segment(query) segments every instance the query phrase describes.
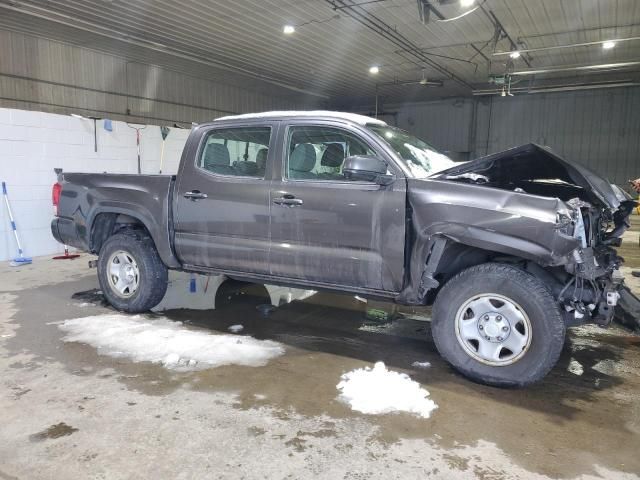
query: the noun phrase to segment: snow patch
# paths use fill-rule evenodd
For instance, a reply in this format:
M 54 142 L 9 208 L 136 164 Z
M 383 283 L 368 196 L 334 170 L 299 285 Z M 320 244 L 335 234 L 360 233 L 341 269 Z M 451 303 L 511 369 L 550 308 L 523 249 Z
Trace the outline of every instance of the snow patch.
M 437 408 L 436 402 L 428 398 L 429 392 L 405 374 L 388 370 L 383 362 L 376 362 L 373 368 L 368 367 L 357 369 L 342 375 L 341 380 L 337 387 L 340 392 L 338 399 L 350 405 L 353 410 L 368 414 L 381 414 L 399 412 L 406 412 L 426 418 L 430 417 L 432 411 Z
M 247 119 L 273 117 L 325 117 L 345 119 L 361 125 L 371 124 L 382 125 L 387 125 L 386 123 L 378 119 L 372 117 L 346 112 L 318 110 L 308 111 L 272 111 L 234 115 L 217 118 L 215 121 L 220 121 L 242 119 Z
M 237 325 L 232 325 L 228 327 L 228 331 L 232 332 L 233 333 L 238 333 L 244 330 L 244 326 L 240 324 L 235 324 Z
M 58 326 L 66 334 L 63 341 L 86 343 L 98 349 L 98 353 L 118 358 L 128 358 L 137 362 L 145 361 L 161 364 L 167 368 L 180 371 L 199 370 L 226 365 L 263 366 L 271 359 L 284 354 L 285 350 L 279 343 L 268 340 L 258 340 L 248 336 L 239 337 L 227 334 L 214 334 L 204 330 L 198 330 L 185 327 L 182 323 L 169 320 L 163 317 L 150 319 L 140 316 L 130 316 L 118 314 L 107 314 L 67 320 Z
M 412 363 L 412 366 L 417 368 L 426 369 L 430 367 L 432 367 L 431 366 L 430 362 L 426 361 L 427 362 L 420 362 L 416 361 Z
M 567 371 L 575 375 L 579 376 L 583 375 L 584 371 L 584 369 L 581 363 L 574 359 L 571 359 L 571 360 L 567 369 Z

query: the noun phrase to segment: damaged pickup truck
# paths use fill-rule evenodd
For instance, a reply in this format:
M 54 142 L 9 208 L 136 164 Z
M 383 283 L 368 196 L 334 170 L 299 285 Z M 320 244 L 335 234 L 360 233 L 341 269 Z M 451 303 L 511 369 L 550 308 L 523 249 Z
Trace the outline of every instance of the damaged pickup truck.
M 548 149 L 531 144 L 458 165 L 411 134 L 369 117 L 333 112 L 272 112 L 228 117 L 194 127 L 184 149 L 177 176 L 62 173 L 52 189 L 57 212 L 51 232 L 58 241 L 98 255 L 98 277 L 105 296 L 117 310 L 143 312 L 158 304 L 167 290 L 167 269 L 225 275 L 232 279 L 343 292 L 410 305 L 433 305 L 432 332 L 438 352 L 454 367 L 472 380 L 498 386 L 523 386 L 542 379 L 559 359 L 567 327 L 587 322 L 609 325 L 623 284 L 618 268 L 622 261 L 613 247 L 618 246 L 635 203 L 626 193 L 585 168 L 561 158 Z

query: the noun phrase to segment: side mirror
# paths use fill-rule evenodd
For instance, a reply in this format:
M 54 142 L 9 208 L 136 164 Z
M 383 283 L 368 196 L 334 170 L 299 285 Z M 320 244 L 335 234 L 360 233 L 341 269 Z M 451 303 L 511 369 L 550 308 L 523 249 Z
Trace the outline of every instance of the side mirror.
M 356 181 L 361 181 L 374 182 L 380 185 L 390 185 L 394 180 L 394 176 L 387 174 L 387 165 L 384 161 L 377 157 L 369 155 L 354 155 L 346 158 L 344 162 L 343 171 L 345 178 Z

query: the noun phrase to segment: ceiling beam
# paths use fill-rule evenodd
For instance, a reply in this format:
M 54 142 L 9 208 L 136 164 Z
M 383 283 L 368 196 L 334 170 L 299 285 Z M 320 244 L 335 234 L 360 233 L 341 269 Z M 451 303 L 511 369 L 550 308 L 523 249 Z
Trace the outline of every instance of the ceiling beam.
M 640 61 L 631 61 L 629 62 L 624 62 L 603 64 L 587 65 L 554 66 L 537 69 L 531 69 L 511 72 L 510 75 L 515 76 L 524 76 L 554 73 L 577 71 L 588 72 L 604 70 L 615 70 L 638 66 L 640 65 Z
M 536 87 L 511 87 L 509 93 L 524 93 L 531 94 L 557 92 L 585 90 L 628 87 L 635 86 L 639 86 L 640 82 L 636 82 L 629 80 L 621 81 L 573 84 L 566 84 L 548 85 Z M 479 89 L 472 92 L 473 96 L 486 96 L 497 95 L 504 96 L 505 91 L 502 89 Z
M 626 38 L 623 38 L 607 40 L 587 42 L 578 43 L 535 48 L 521 49 L 499 52 L 494 52 L 492 56 L 500 56 L 509 55 L 515 52 L 524 53 L 547 51 L 551 50 L 593 46 L 597 45 L 601 45 L 606 42 L 622 43 L 623 42 L 640 40 L 640 37 L 630 37 Z

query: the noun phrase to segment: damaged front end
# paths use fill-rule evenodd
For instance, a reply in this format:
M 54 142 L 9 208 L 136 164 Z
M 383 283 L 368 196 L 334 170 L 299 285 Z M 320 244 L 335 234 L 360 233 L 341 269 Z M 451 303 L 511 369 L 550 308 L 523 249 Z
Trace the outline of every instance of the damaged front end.
M 565 248 L 554 250 L 548 241 L 538 237 L 538 243 L 549 245 L 550 255 L 538 257 L 524 267 L 544 279 L 554 293 L 564 313 L 566 324 L 571 325 L 592 321 L 600 325 L 607 325 L 612 321 L 623 283 L 619 268 L 624 261 L 615 250 L 621 243 L 622 234 L 629 226 L 629 216 L 636 204 L 624 191 L 582 166 L 561 158 L 547 148 L 533 144 L 529 144 L 463 164 L 434 175 L 432 179 L 482 186 L 513 192 L 523 204 L 528 203 L 518 194 L 526 194 L 534 205 L 538 197 L 557 200 L 554 241 L 560 240 Z M 571 249 L 567 251 L 567 239 L 572 239 Z
M 628 228 L 628 218 L 635 203 L 625 201 L 613 212 L 608 208 L 595 206 L 576 198 L 566 203 L 573 208 L 572 228 L 574 237 L 581 243 L 572 253 L 572 261 L 564 265 L 569 278 L 557 297 L 567 313 L 573 315 L 572 324 L 590 320 L 601 325 L 608 325 L 613 318 L 615 308 L 618 302 L 623 281 L 619 268 L 624 261 L 613 247 L 620 246 L 622 233 Z

